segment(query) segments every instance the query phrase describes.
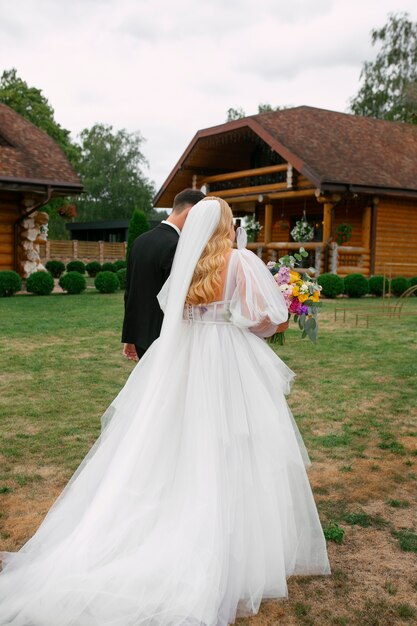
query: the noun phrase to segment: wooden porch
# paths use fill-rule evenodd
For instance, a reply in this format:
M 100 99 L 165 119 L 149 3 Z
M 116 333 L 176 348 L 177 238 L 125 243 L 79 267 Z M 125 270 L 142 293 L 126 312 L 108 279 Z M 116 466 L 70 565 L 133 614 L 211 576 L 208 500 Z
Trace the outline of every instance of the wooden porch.
M 302 246 L 311 253 L 309 264 L 315 267 L 317 274 L 328 272 L 336 273 L 341 276 L 354 273 L 359 273 L 369 276 L 372 270 L 372 217 L 379 198 L 370 197 L 350 208 L 353 227 L 352 245 L 338 245 L 335 241 L 335 231 L 338 225 L 344 221 L 343 210 L 347 211 L 347 198 L 337 193 L 325 195 L 288 163 L 284 163 L 265 167 L 238 171 L 205 177 L 193 175 L 192 183 L 194 188 L 202 188 L 207 194 L 224 198 L 231 206 L 234 214 L 237 218 L 252 214 L 262 225 L 262 229 L 256 241 L 248 243 L 248 248 L 253 250 L 266 261 L 275 260 L 279 257 L 296 251 Z M 300 219 L 305 211 L 307 221 L 320 225 L 315 229 L 321 233 L 318 241 L 296 242 L 291 239 L 290 231 L 295 219 Z

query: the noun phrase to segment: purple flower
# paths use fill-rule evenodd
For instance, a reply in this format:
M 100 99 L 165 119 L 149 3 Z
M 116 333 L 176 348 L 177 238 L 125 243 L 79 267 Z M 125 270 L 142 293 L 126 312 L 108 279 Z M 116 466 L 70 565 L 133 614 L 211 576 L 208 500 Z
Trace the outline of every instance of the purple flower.
M 300 309 L 299 314 L 306 314 L 307 316 L 308 312 L 308 306 L 304 305 L 301 305 Z
M 279 285 L 287 283 L 287 285 L 290 281 L 290 270 L 289 268 L 285 266 L 281 266 L 275 278 L 278 284 Z

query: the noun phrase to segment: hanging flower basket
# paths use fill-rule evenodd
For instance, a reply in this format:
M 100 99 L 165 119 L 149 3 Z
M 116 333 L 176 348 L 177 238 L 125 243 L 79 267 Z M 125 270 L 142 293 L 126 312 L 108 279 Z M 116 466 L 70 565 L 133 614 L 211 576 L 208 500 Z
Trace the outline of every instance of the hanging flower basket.
M 252 242 L 256 241 L 257 237 L 257 236 L 262 229 L 262 227 L 259 222 L 254 219 L 254 217 L 250 217 L 247 221 L 245 225 L 245 229 L 247 234 L 248 242 Z
M 314 236 L 314 228 L 307 221 L 304 214 L 303 217 L 298 221 L 296 223 L 294 227 L 291 231 L 291 235 L 296 242 L 307 242 L 312 240 Z
M 59 215 L 64 218 L 69 218 L 69 219 L 77 217 L 77 214 L 76 205 L 72 204 L 68 204 L 60 207 L 58 210 Z

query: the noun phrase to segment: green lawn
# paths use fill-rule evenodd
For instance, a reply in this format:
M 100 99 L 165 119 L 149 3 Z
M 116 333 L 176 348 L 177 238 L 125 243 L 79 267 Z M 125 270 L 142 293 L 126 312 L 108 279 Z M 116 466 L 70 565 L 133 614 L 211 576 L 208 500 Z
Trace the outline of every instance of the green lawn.
M 408 299 L 400 319 L 380 316 L 381 300 L 369 299 L 325 301 L 321 315 L 318 345 L 302 340 L 295 324 L 287 334 L 287 344 L 276 351 L 298 375 L 289 401 L 313 461 L 310 478 L 324 528 L 345 530 L 343 543 L 328 542 L 333 575 L 327 578 L 301 577 L 289 580 L 289 601 L 264 603 L 258 616 L 241 622 L 255 625 L 274 624 L 387 626 L 417 622 L 416 590 L 417 506 L 417 298 Z M 99 433 L 101 415 L 122 386 L 134 364 L 122 358 L 120 338 L 123 307 L 123 293 L 103 295 L 91 290 L 78 296 L 57 294 L 46 297 L 22 296 L 0 299 L 0 497 L 1 549 L 16 549 L 33 531 Z M 347 307 L 346 322 L 334 320 L 334 307 Z M 371 313 L 368 329 L 362 308 Z M 356 313 L 362 315 L 356 327 Z

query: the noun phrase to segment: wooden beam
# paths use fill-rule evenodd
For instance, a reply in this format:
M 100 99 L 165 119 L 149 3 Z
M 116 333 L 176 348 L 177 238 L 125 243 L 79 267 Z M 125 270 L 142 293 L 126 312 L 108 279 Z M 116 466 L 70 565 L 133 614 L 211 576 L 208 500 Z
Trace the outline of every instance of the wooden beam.
M 372 207 L 368 205 L 368 206 L 364 207 L 362 217 L 362 244 L 364 248 L 370 248 L 371 236 L 371 227 Z
M 271 242 L 265 245 L 268 249 L 279 250 L 297 250 L 301 247 L 299 242 Z M 314 250 L 317 248 L 322 246 L 322 242 L 303 242 L 304 249 L 309 250 Z
M 273 216 L 273 205 L 269 203 L 265 205 L 265 224 L 264 229 L 265 235 L 264 240 L 265 238 L 265 243 L 269 243 L 272 239 Z
M 216 195 L 219 197 L 225 198 L 237 193 L 240 194 L 252 194 L 257 193 L 259 194 L 268 193 L 270 190 L 273 191 L 280 189 L 287 189 L 287 183 L 286 182 L 282 183 L 279 183 L 246 187 L 237 188 L 226 190 L 217 190 L 210 191 L 210 195 Z
M 370 273 L 372 276 L 375 272 L 376 256 L 376 245 L 377 225 L 377 221 L 379 198 L 374 196 L 373 200 L 371 214 L 371 223 L 370 246 Z
M 273 166 L 267 166 L 260 168 L 251 169 L 238 171 L 215 175 L 209 176 L 203 180 L 202 184 L 214 182 L 219 182 L 237 179 L 247 177 L 279 172 L 287 171 L 288 167 L 287 163 Z
M 357 255 L 365 254 L 369 254 L 370 250 L 369 247 L 363 246 L 364 247 L 358 246 L 351 246 L 341 245 L 343 246 L 338 246 L 338 250 L 340 254 L 347 254 L 345 255 L 354 254 L 359 254 Z
M 315 187 L 310 189 L 303 189 L 298 191 L 296 190 L 286 191 L 275 193 L 268 193 L 268 199 L 294 198 L 297 198 L 309 196 L 315 196 Z
M 315 195 L 315 189 L 313 188 L 311 189 L 303 189 L 298 191 L 290 190 L 292 191 L 287 191 L 268 193 L 263 193 L 263 200 L 267 201 L 271 199 L 311 197 Z M 243 203 L 253 201 L 257 202 L 258 200 L 259 193 L 253 194 L 246 194 L 248 195 L 243 194 L 225 198 L 229 204 L 233 203 L 235 204 L 239 203 Z M 218 192 L 212 192 L 214 193 L 209 195 L 217 195 Z M 236 189 L 233 191 L 236 193 L 240 190 Z
M 332 215 L 333 203 L 329 202 L 325 202 L 323 206 L 323 245 L 326 246 L 329 242 L 331 237 L 332 225 Z

